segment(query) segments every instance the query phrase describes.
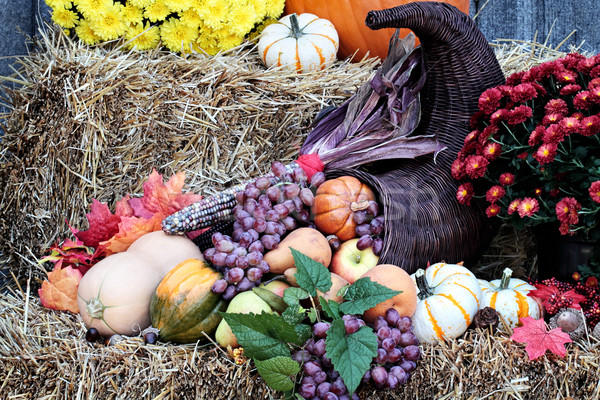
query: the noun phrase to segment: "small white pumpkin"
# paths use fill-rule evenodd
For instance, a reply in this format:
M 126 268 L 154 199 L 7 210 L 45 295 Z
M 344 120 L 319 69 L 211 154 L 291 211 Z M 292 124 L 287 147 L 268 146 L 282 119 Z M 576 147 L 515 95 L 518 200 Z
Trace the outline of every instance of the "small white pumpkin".
M 277 22 L 266 27 L 261 34 L 258 46 L 259 57 L 267 67 L 276 66 L 282 66 L 286 69 L 299 71 L 318 71 L 333 63 L 336 59 L 339 46 L 339 39 L 337 31 L 330 21 L 320 18 L 313 14 L 305 13 L 299 15 L 291 14 L 283 17 Z
M 535 287 L 520 279 L 511 279 L 512 271 L 510 268 L 506 268 L 501 279 L 493 280 L 489 282 L 481 279 L 479 281 L 482 291 L 482 295 L 481 308 L 490 307 L 496 310 L 504 319 L 511 328 L 517 327 L 520 318 L 529 316 L 535 319 L 541 318 L 542 314 L 542 307 L 538 300 L 527 295 L 531 290 L 535 290 Z
M 453 264 L 437 263 L 429 267 L 425 270 L 419 269 L 412 277 L 416 284 L 418 300 L 416 310 L 412 317 L 413 331 L 420 342 L 432 343 L 461 336 L 467 329 L 471 323 L 475 314 L 478 310 L 481 297 L 481 288 L 474 274 L 465 267 Z

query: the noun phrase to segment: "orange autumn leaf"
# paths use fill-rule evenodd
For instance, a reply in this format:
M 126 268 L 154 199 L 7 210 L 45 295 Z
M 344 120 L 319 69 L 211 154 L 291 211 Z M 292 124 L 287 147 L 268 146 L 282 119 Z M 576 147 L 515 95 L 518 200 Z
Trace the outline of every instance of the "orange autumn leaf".
M 37 291 L 43 306 L 52 309 L 70 311 L 77 314 L 79 311 L 77 303 L 77 289 L 82 276 L 81 272 L 69 266 L 61 268 L 61 263 L 57 263 L 52 271 L 47 273 L 47 279 L 42 283 L 42 287 Z
M 120 252 L 126 251 L 133 242 L 142 236 L 153 231 L 161 230 L 161 225 L 162 221 L 167 215 L 159 213 L 154 215 L 149 219 L 134 217 L 122 217 L 119 226 L 119 232 L 108 240 L 100 243 L 106 250 L 106 254 L 109 255 Z

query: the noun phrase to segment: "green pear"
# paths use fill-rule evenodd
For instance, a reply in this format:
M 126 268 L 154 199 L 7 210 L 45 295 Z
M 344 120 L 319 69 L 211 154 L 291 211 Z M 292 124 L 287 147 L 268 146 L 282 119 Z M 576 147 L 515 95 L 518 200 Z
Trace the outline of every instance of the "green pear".
M 263 311 L 271 313 L 273 312 L 270 306 L 252 291 L 246 291 L 238 294 L 230 301 L 226 311 L 228 313 L 236 313 L 247 314 L 252 313 L 259 314 Z M 231 329 L 224 318 L 219 324 L 215 333 L 215 338 L 218 344 L 224 347 L 230 346 L 233 348 L 239 347 L 237 340 Z

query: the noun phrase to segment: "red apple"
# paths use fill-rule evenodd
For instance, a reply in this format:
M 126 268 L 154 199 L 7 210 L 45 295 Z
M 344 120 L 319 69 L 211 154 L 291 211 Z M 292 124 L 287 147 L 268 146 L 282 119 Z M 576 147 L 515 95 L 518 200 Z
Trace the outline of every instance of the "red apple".
M 352 239 L 342 243 L 340 247 L 333 256 L 330 266 L 330 270 L 345 279 L 351 284 L 361 277 L 365 273 L 372 268 L 378 263 L 379 257 L 374 254 L 371 247 L 361 251 L 356 246 L 359 239 Z

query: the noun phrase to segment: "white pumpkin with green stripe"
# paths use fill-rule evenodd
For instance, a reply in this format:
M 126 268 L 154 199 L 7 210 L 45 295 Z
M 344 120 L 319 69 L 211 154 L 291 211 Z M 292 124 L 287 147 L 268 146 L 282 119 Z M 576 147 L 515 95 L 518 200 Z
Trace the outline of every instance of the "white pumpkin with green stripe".
M 412 317 L 413 331 L 419 340 L 426 343 L 433 343 L 460 336 L 467 330 L 480 306 L 481 288 L 474 274 L 465 267 L 453 264 L 437 263 L 429 267 L 425 270 L 419 269 L 412 277 L 417 286 L 418 303 L 415 312 Z
M 493 280 L 489 282 L 484 280 L 479 280 L 482 292 L 481 308 L 488 307 L 494 308 L 504 319 L 511 328 L 517 327 L 519 319 L 529 316 L 535 319 L 541 318 L 542 314 L 542 307 L 538 300 L 532 297 L 528 296 L 529 291 L 537 289 L 535 287 L 520 279 L 511 279 L 512 271 L 510 268 L 506 268 L 503 273 L 502 279 Z

